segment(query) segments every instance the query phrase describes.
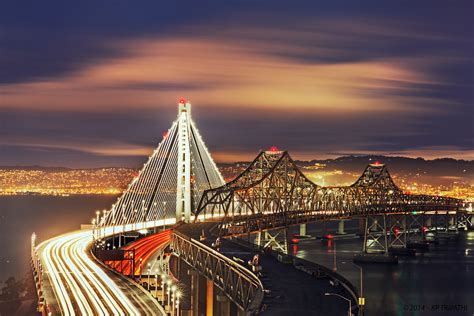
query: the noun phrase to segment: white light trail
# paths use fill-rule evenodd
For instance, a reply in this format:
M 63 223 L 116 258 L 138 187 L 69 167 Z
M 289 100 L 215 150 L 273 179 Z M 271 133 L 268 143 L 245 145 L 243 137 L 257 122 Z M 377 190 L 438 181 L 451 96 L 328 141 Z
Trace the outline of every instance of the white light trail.
M 49 279 L 58 300 L 63 315 L 73 315 L 77 314 L 86 315 L 141 315 L 137 309 L 112 279 L 107 275 L 103 269 L 89 257 L 88 248 L 92 241 L 92 232 L 87 230 L 70 233 L 56 237 L 45 242 L 38 246 L 39 252 L 45 268 L 45 272 L 49 274 Z

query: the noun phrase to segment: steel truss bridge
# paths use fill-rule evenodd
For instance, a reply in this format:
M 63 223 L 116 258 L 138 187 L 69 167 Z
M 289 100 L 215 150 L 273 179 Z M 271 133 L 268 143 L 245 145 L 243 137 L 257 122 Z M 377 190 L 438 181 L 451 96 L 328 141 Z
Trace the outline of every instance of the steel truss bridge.
M 90 230 L 75 232 L 54 238 L 39 245 L 32 243 L 32 261 L 40 298 L 39 305 L 44 312 L 53 311 L 66 315 L 79 313 L 102 314 L 129 314 L 164 313 L 164 309 L 149 307 L 157 302 L 127 281 L 103 272 L 104 266 L 94 262 L 90 250 L 91 245 L 105 249 L 105 239 L 118 235 L 120 249 L 120 234 L 153 228 L 169 227 L 178 223 L 191 229 L 175 230 L 169 242 L 175 254 L 222 290 L 225 295 L 245 312 L 258 312 L 263 296 L 263 286 L 254 273 L 199 241 L 195 234 L 186 233 L 205 224 L 221 237 L 257 234 L 260 243 L 262 233 L 278 246 L 277 235 L 271 236 L 270 231 L 285 231 L 284 246 L 279 248 L 284 252 L 288 250 L 288 226 L 313 222 L 360 217 L 366 219 L 364 251 L 369 252 L 368 239 L 385 254 L 391 246 L 405 247 L 412 236 L 426 233 L 425 228 L 442 226 L 446 229 L 472 225 L 471 215 L 460 200 L 446 197 L 406 194 L 394 182 L 384 164 L 369 164 L 358 180 L 349 186 L 333 187 L 322 187 L 309 180 L 286 151 L 273 150 L 261 152 L 243 173 L 230 182 L 225 183 L 191 118 L 191 105 L 183 100 L 179 104 L 178 116 L 140 172 L 109 211 L 97 215 Z M 130 295 L 126 295 L 116 284 L 129 288 Z M 100 281 L 95 275 L 101 275 Z
M 464 205 L 462 200 L 447 197 L 409 194 L 404 192 L 395 184 L 385 164 L 369 164 L 359 178 L 351 186 L 322 187 L 314 183 L 306 177 L 286 151 L 266 151 L 260 153 L 242 174 L 225 185 L 204 191 L 195 214 L 196 219 L 212 220 L 216 214 L 224 214 L 219 232 L 223 236 L 238 235 L 318 221 L 358 217 L 368 217 L 382 215 L 417 214 L 436 214 L 463 213 Z

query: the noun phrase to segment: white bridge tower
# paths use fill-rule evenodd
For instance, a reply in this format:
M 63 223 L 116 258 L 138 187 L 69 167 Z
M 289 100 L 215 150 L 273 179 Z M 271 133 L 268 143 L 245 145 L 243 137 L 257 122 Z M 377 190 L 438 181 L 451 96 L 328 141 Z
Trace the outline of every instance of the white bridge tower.
M 180 99 L 178 115 L 178 159 L 177 182 L 176 207 L 176 220 L 178 221 L 182 219 L 184 214 L 184 221 L 189 223 L 191 215 L 191 160 L 189 136 L 190 130 L 191 104 Z
M 163 134 L 163 138 L 149 158 L 139 173 L 109 211 L 99 225 L 132 225 L 132 227 L 144 227 L 145 222 L 149 228 L 153 222 L 164 219 L 176 218 L 176 221 L 190 221 L 204 191 L 213 188 L 223 185 L 224 181 L 191 117 L 191 104 L 182 99 L 178 103 L 178 116 L 168 131 Z

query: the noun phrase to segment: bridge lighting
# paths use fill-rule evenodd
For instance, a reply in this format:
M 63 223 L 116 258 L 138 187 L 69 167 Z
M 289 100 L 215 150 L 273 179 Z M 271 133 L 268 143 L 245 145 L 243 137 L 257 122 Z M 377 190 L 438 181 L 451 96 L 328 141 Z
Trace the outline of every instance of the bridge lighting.
M 185 104 L 186 103 L 186 99 L 184 98 L 180 98 L 179 100 L 179 104 Z
M 394 230 L 396 238 L 397 237 L 398 237 L 400 230 L 399 232 L 399 228 L 396 227 Z

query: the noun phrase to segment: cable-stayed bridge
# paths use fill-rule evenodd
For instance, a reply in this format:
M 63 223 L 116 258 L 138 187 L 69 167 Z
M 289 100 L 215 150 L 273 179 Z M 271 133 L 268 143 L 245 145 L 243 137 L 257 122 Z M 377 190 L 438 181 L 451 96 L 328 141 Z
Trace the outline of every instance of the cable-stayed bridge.
M 163 135 L 163 139 L 145 164 L 139 174 L 130 184 L 123 194 L 99 224 L 101 226 L 124 225 L 148 222 L 175 217 L 178 221 L 183 220 L 189 223 L 191 216 L 192 210 L 196 208 L 205 190 L 223 185 L 224 181 L 209 152 L 191 118 L 191 104 L 181 100 L 179 104 L 179 110 L 178 117 L 169 130 Z
M 440 220 L 446 229 L 471 226 L 471 213 L 467 212 L 463 201 L 445 197 L 405 194 L 393 181 L 385 165 L 370 164 L 354 184 L 344 187 L 322 187 L 309 180 L 294 162 L 288 152 L 274 148 L 260 153 L 244 172 L 229 183 L 225 183 L 191 117 L 191 105 L 180 99 L 177 119 L 173 123 L 138 175 L 108 211 L 98 214 L 91 228 L 65 235 L 32 247 L 33 262 L 43 310 L 65 315 L 84 314 L 153 314 L 176 313 L 176 304 L 179 312 L 179 295 L 170 292 L 170 284 L 164 282 L 173 272 L 168 261 L 160 263 L 159 274 L 167 273 L 154 283 L 155 294 L 161 304 L 134 282 L 109 270 L 91 254 L 91 248 L 99 251 L 94 254 L 105 262 L 129 260 L 132 265 L 123 271 L 136 271 L 136 265 L 146 264 L 133 249 L 123 248 L 127 242 L 127 234 L 138 236 L 154 231 L 174 228 L 170 242 L 172 253 L 209 282 L 207 290 L 211 289 L 211 302 L 205 301 L 212 306 L 212 283 L 243 312 L 258 313 L 263 301 L 263 286 L 258 277 L 243 265 L 211 248 L 201 237 L 232 237 L 257 233 L 256 243 L 260 245 L 273 245 L 284 253 L 288 251 L 288 228 L 293 225 L 304 225 L 312 222 L 359 217 L 365 220 L 364 239 L 364 251 L 387 253 L 394 247 L 405 247 L 413 236 L 424 238 L 425 229 L 439 228 Z M 146 261 L 153 251 L 165 251 L 167 244 L 146 245 Z M 191 302 L 191 312 L 196 312 L 196 296 Z M 192 275 L 191 285 L 199 279 Z M 283 230 L 283 240 L 276 237 Z M 111 267 L 120 267 L 115 262 Z

